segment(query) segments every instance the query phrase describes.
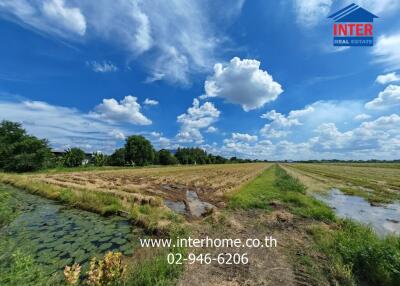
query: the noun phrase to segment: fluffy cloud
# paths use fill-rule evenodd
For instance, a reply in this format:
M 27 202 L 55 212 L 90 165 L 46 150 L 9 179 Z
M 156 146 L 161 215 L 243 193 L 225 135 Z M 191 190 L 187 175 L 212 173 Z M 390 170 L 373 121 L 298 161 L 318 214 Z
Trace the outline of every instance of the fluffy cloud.
M 227 64 L 216 63 L 214 67 L 214 74 L 205 81 L 205 94 L 200 98 L 215 97 L 219 97 L 223 98 L 228 102 L 241 105 L 244 110 L 247 111 L 262 107 L 268 102 L 275 100 L 283 91 L 281 85 L 273 80 L 272 76 L 266 71 L 260 69 L 260 62 L 256 60 L 246 59 L 241 60 L 240 58 L 235 57 Z
M 321 159 L 369 159 L 373 158 L 384 159 L 393 159 L 397 158 L 400 151 L 400 116 L 396 114 L 390 114 L 392 115 L 382 116 L 374 120 L 363 122 L 355 128 L 344 131 L 340 131 L 336 124 L 331 122 L 323 123 L 314 129 L 314 137 L 305 138 L 301 141 L 280 140 L 274 143 L 269 140 L 250 140 L 252 141 L 241 140 L 225 139 L 221 148 L 213 147 L 214 152 L 218 151 L 221 154 L 227 156 L 238 156 L 244 158 L 253 158 L 273 160 L 291 159 L 298 160 Z
M 159 104 L 160 103 L 156 100 L 151 99 L 147 98 L 146 98 L 143 103 L 143 104 L 148 105 L 154 106 Z
M 400 33 L 396 33 L 398 34 L 386 35 L 379 36 L 374 46 L 372 52 L 376 58 L 376 62 L 384 64 L 387 68 L 392 70 L 400 68 L 400 48 L 399 50 L 400 42 Z
M 186 1 L 175 0 L 167 1 L 158 1 L 154 0 L 142 1 L 121 0 L 117 1 L 101 0 L 94 1 L 34 0 L 2 0 L 0 4 L 0 16 L 45 33 L 68 39 L 75 39 L 84 36 L 91 39 L 98 38 L 125 51 L 129 60 L 134 60 L 141 56 L 140 63 L 146 67 L 150 75 L 148 81 L 164 79 L 171 82 L 187 84 L 191 73 L 208 71 L 216 61 L 216 49 L 226 40 L 221 30 L 225 26 L 220 22 L 229 23 L 229 19 L 236 16 L 241 9 L 244 0 L 234 0 L 228 7 L 221 1 L 204 1 L 200 0 Z
M 45 102 L 24 100 L 20 101 L 6 101 L 0 100 L 0 120 L 9 120 L 23 123 L 24 128 L 30 133 L 41 138 L 48 138 L 52 147 L 56 150 L 63 150 L 68 147 L 79 147 L 88 152 L 91 152 L 100 150 L 106 153 L 110 153 L 117 147 L 117 143 L 130 131 L 110 123 L 99 120 L 89 114 L 83 113 L 78 110 L 61 106 L 51 105 Z
M 370 109 L 387 109 L 399 106 L 400 104 L 400 86 L 398 85 L 389 85 L 389 86 L 385 88 L 382 92 L 380 92 L 376 98 L 369 102 L 365 103 L 365 108 Z
M 210 126 L 219 119 L 220 111 L 210 102 L 206 102 L 201 106 L 198 99 L 194 99 L 192 107 L 188 108 L 187 112 L 178 116 L 176 121 L 181 124 L 180 131 L 177 135 L 177 139 L 181 142 L 195 142 L 200 143 L 204 140 L 200 130 L 210 127 Z
M 289 127 L 295 125 L 300 125 L 300 123 L 298 120 L 298 118 L 292 117 L 290 115 L 287 117 L 286 117 L 282 114 L 277 112 L 274 110 L 273 110 L 261 115 L 261 118 L 268 119 L 274 122 L 275 125 L 279 127 Z
M 50 0 L 45 2 L 44 2 L 42 7 L 44 15 L 46 15 L 51 22 L 57 23 L 66 30 L 70 30 L 80 35 L 84 35 L 86 30 L 86 21 L 80 9 L 75 7 L 66 7 L 64 0 Z
M 352 152 L 369 151 L 373 150 L 377 153 L 386 145 L 388 140 L 398 139 L 398 135 L 400 132 L 400 116 L 396 114 L 392 114 L 388 116 L 382 116 L 372 121 L 368 121 L 361 123 L 359 127 L 353 129 L 345 132 L 340 132 L 334 123 L 327 123 L 323 124 L 316 129 L 318 136 L 309 140 L 313 143 L 313 148 L 317 151 L 348 152 Z M 398 150 L 400 146 L 392 146 L 392 151 Z
M 102 73 L 113 72 L 117 71 L 118 69 L 113 63 L 105 61 L 101 62 L 93 61 L 89 62 L 87 62 L 87 65 L 90 66 L 93 71 L 96 72 Z
M 354 117 L 354 120 L 359 121 L 367 120 L 367 119 L 371 118 L 371 116 L 367 114 L 363 113 L 359 114 Z
M 376 82 L 384 85 L 392 82 L 399 81 L 400 81 L 400 76 L 395 72 L 391 72 L 393 73 L 389 73 L 382 75 L 378 75 L 376 79 Z
M 216 127 L 212 126 L 211 126 L 207 128 L 206 132 L 209 133 L 214 133 L 218 131 L 218 129 Z
M 51 0 L 43 1 L 35 0 L 31 1 L 23 0 L 5 0 L 0 2 L 0 12 L 3 12 L 3 16 L 15 20 L 20 21 L 39 30 L 62 37 L 71 37 L 82 36 L 85 34 L 87 27 L 87 23 L 85 17 L 80 8 L 76 5 L 67 5 L 64 0 Z
M 240 133 L 232 133 L 232 140 L 236 141 L 253 142 L 257 141 L 258 139 L 259 138 L 255 135 L 252 135 Z
M 264 125 L 260 132 L 263 136 L 273 138 L 279 138 L 284 137 L 290 134 L 289 127 L 301 125 L 300 118 L 308 115 L 315 110 L 313 106 L 307 106 L 306 108 L 299 110 L 293 110 L 289 112 L 288 116 L 286 116 L 273 110 L 261 115 L 261 118 L 267 119 L 271 121 L 270 123 Z
M 116 122 L 128 122 L 133 124 L 142 125 L 149 125 L 153 122 L 146 117 L 141 113 L 141 107 L 137 100 L 134 96 L 129 95 L 119 102 L 113 98 L 109 99 L 103 99 L 102 103 L 96 106 L 95 111 L 93 114 L 96 117 L 105 120 L 110 120 Z
M 306 27 L 311 27 L 317 25 L 321 20 L 326 18 L 330 11 L 333 0 L 294 0 L 294 6 L 297 18 L 297 22 L 302 25 Z

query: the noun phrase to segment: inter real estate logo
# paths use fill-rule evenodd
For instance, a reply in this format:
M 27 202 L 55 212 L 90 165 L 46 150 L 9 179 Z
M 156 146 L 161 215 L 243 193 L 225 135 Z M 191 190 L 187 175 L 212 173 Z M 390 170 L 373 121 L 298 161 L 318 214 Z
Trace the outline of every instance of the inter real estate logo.
M 334 13 L 328 17 L 334 19 L 333 30 L 333 46 L 373 46 L 373 19 L 379 17 L 360 7 L 354 3 Z

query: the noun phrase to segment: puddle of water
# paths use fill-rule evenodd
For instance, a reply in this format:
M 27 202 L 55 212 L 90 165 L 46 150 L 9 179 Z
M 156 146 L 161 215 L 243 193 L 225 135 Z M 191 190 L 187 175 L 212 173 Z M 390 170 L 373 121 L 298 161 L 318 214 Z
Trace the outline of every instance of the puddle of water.
M 44 270 L 49 274 L 59 271 L 66 265 L 76 262 L 87 268 L 89 259 L 95 256 L 100 258 L 106 251 L 119 251 L 126 255 L 133 255 L 134 238 L 141 234 L 140 229 L 133 229 L 128 220 L 118 217 L 110 217 L 106 218 L 90 212 L 64 207 L 56 202 L 5 186 L 0 186 L 0 191 L 5 189 L 13 196 L 11 202 L 18 205 L 19 214 L 10 224 L 0 229 L 0 239 L 9 242 L 7 249 L 9 256 L 17 248 L 30 255 L 40 264 L 44 266 Z M 0 268 L 2 263 L 8 260 L 3 258 L 0 262 Z
M 201 201 L 195 191 L 188 191 L 190 190 L 186 191 L 186 196 L 189 210 L 192 215 L 196 217 L 199 217 L 206 213 L 208 210 L 213 208 L 215 207 L 211 204 L 206 202 Z
M 182 201 L 175 202 L 167 199 L 164 199 L 164 204 L 169 208 L 175 212 L 186 215 L 196 217 L 200 217 L 206 213 L 211 209 L 215 207 L 215 206 L 209 203 L 201 201 L 198 196 L 196 192 L 187 190 L 186 193 L 186 204 Z
M 371 206 L 369 202 L 362 197 L 346 195 L 337 189 L 331 189 L 329 193 L 325 196 L 319 195 L 315 195 L 316 198 L 324 202 L 334 209 L 337 215 L 344 218 L 350 218 L 354 220 L 371 226 L 376 231 L 378 235 L 383 236 L 389 234 L 396 234 L 400 235 L 400 203 L 394 203 L 383 206 Z
M 186 208 L 184 202 L 181 201 L 175 202 L 171 200 L 165 199 L 164 202 L 165 205 L 172 210 L 177 213 L 182 214 L 186 214 Z

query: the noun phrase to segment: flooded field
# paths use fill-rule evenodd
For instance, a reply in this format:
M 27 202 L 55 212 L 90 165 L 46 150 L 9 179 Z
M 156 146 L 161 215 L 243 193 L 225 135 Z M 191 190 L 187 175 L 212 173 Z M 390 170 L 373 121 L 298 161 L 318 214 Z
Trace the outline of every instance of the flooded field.
M 400 235 L 400 203 L 393 203 L 385 205 L 372 205 L 363 198 L 357 196 L 347 195 L 337 189 L 331 189 L 327 195 L 315 195 L 318 199 L 324 202 L 334 209 L 336 214 L 340 217 L 345 218 L 349 218 L 362 223 L 369 225 L 381 236 L 392 234 Z
M 132 255 L 134 247 L 135 238 L 141 233 L 140 229 L 133 229 L 131 224 L 125 219 L 118 217 L 103 217 L 93 213 L 76 209 L 65 207 L 55 202 L 7 186 L 1 185 L 0 191 L 6 191 L 11 194 L 11 200 L 19 214 L 7 225 L 0 230 L 0 239 L 3 243 L 7 243 L 6 252 L 1 254 L 0 267 L 4 266 L 8 261 L 8 257 L 18 250 L 34 258 L 45 270 L 49 275 L 55 273 L 61 274 L 61 270 L 66 264 L 79 263 L 86 269 L 90 258 L 103 256 L 106 251 L 119 251 L 128 256 Z

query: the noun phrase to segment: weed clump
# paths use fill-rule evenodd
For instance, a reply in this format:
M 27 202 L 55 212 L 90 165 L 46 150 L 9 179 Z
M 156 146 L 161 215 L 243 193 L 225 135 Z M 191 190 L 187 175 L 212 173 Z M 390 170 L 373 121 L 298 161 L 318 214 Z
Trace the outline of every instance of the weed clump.
M 124 285 L 124 276 L 126 269 L 122 262 L 122 254 L 118 252 L 114 253 L 110 251 L 106 253 L 103 259 L 99 259 L 93 258 L 90 263 L 90 267 L 88 272 L 86 274 L 85 285 L 92 286 L 103 286 L 114 285 L 112 286 Z M 81 268 L 79 264 L 74 264 L 71 266 L 66 266 L 64 270 L 64 274 L 65 282 L 69 285 L 78 285 L 81 271 Z

